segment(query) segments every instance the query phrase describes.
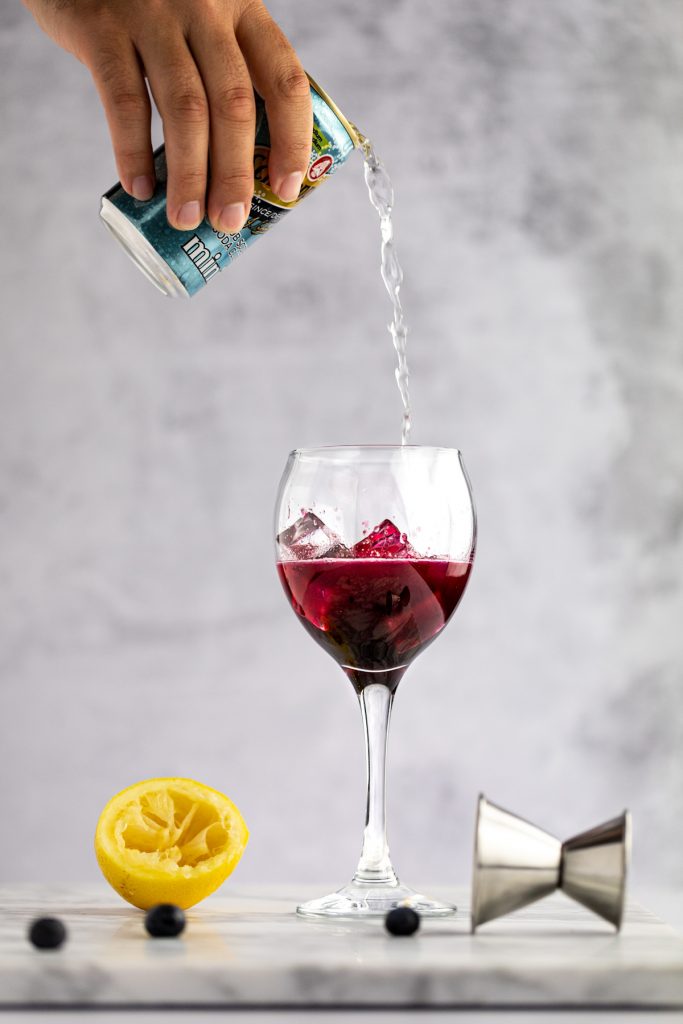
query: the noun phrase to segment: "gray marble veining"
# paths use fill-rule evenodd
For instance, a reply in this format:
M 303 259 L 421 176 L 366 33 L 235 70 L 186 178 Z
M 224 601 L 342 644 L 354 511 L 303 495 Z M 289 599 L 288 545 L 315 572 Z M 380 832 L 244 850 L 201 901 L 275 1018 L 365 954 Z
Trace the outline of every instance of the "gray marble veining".
M 0 890 L 0 1005 L 189 1005 L 223 1007 L 250 1005 L 305 1006 L 453 1006 L 558 1007 L 683 1007 L 683 936 L 637 905 L 630 906 L 621 935 L 559 895 L 470 935 L 465 891 L 453 892 L 461 912 L 451 921 L 426 921 L 417 936 L 408 940 L 388 936 L 380 923 L 313 922 L 295 917 L 294 910 L 300 891 L 277 894 L 275 890 L 234 891 L 230 896 L 212 898 L 188 914 L 187 930 L 180 940 L 151 940 L 144 933 L 142 915 L 100 888 L 19 886 Z M 63 916 L 69 928 L 69 942 L 59 951 L 38 953 L 26 942 L 26 928 L 33 916 L 50 912 Z

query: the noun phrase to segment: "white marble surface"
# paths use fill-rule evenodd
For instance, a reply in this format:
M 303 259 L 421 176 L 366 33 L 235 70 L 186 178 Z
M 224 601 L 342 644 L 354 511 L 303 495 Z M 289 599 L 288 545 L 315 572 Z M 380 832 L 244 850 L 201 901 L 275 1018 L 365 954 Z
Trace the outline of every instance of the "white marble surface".
M 102 889 L 6 887 L 0 891 L 0 1001 L 4 1006 L 221 1007 L 424 1007 L 683 1007 L 683 937 L 649 913 L 632 905 L 623 932 L 618 936 L 605 924 L 559 895 L 491 925 L 473 937 L 469 934 L 465 891 L 456 894 L 461 911 L 452 921 L 426 921 L 418 936 L 406 941 L 388 936 L 379 921 L 356 924 L 299 920 L 293 913 L 297 893 L 260 890 L 213 898 L 189 914 L 186 935 L 177 941 L 152 941 L 143 930 L 142 915 Z M 37 952 L 26 943 L 27 924 L 37 914 L 51 912 L 63 917 L 69 928 L 70 939 L 61 951 Z
M 72 1010 L 28 1011 L 7 1011 L 0 1008 L 0 1024 L 302 1024 L 410 1024 L 679 1024 L 683 1019 L 683 1011 L 658 1011 L 653 1019 L 653 1011 L 629 1011 L 627 1018 L 622 1010 L 577 1011 L 529 1010 L 518 1011 L 452 1010 L 439 1009 L 415 1011 L 350 1010 L 336 1009 L 330 1010 L 293 1008 L 273 1011 L 231 1009 L 226 1011 L 205 1009 L 199 1015 L 196 1009 L 175 1012 L 146 1010 L 80 1010 L 76 1019 Z

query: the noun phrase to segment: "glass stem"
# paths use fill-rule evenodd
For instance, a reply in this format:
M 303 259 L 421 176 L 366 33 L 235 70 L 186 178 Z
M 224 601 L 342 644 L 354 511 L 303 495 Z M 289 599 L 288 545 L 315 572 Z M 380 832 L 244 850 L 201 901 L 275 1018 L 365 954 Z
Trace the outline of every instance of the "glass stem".
M 386 800 L 385 789 L 387 740 L 389 723 L 394 694 L 384 684 L 370 684 L 360 691 L 359 698 L 366 739 L 367 773 L 367 808 L 362 853 L 353 880 L 354 884 L 397 884 L 398 880 L 391 863 L 386 835 Z

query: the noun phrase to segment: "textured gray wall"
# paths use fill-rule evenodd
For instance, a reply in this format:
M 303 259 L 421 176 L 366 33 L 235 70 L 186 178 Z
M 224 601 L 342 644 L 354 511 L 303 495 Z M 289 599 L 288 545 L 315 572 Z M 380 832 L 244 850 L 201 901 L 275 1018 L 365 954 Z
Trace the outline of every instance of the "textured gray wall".
M 683 882 L 683 187 L 683 18 L 679 1 L 432 0 L 364 3 L 277 0 L 272 6 L 309 69 L 375 141 L 397 185 L 397 239 L 405 263 L 416 442 L 458 445 L 466 455 L 480 514 L 480 547 L 471 587 L 448 632 L 413 666 L 399 692 L 390 747 L 390 841 L 404 880 L 467 878 L 477 791 L 565 835 L 631 806 L 635 816 L 635 867 L 642 880 Z M 116 789 L 150 775 L 187 774 L 226 790 L 244 811 L 253 836 L 236 880 L 346 881 L 360 848 L 364 764 L 356 700 L 337 667 L 305 636 L 286 605 L 273 569 L 270 514 L 288 448 L 304 444 L 398 440 L 400 416 L 378 261 L 377 223 L 365 195 L 359 158 L 191 303 L 175 303 L 158 296 L 97 223 L 98 196 L 115 178 L 105 124 L 86 71 L 41 35 L 18 4 L 4 4 L 0 16 L 2 218 L 0 384 L 0 771 L 2 786 L 1 879 L 97 877 L 90 841 L 99 810 Z

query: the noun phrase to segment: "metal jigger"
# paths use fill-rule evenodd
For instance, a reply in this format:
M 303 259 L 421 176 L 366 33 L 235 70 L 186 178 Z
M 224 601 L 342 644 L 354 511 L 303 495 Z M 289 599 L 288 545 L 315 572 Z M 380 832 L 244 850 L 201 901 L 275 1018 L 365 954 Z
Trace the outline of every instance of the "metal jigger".
M 489 802 L 482 794 L 479 798 L 475 837 L 472 895 L 471 926 L 472 933 L 480 925 L 539 900 L 559 888 L 575 900 L 613 924 L 618 931 L 621 927 L 625 897 L 626 877 L 631 851 L 631 818 L 629 812 L 561 843 L 558 839 L 523 819 Z

